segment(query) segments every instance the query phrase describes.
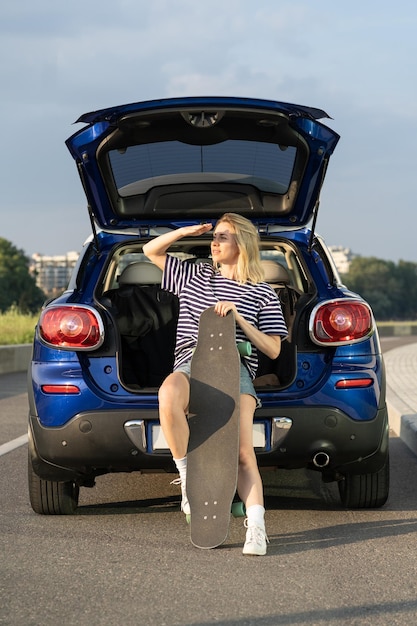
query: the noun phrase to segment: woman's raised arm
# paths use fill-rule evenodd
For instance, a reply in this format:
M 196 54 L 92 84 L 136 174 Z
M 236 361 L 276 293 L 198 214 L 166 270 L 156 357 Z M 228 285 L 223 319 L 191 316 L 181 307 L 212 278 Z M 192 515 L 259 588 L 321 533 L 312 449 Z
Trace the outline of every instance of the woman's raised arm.
M 204 234 L 212 229 L 212 224 L 210 223 L 196 225 L 183 227 L 163 234 L 151 240 L 143 246 L 143 253 L 156 265 L 162 270 L 164 270 L 166 259 L 166 254 L 169 247 L 175 242 L 182 238 L 189 236 L 198 236 Z

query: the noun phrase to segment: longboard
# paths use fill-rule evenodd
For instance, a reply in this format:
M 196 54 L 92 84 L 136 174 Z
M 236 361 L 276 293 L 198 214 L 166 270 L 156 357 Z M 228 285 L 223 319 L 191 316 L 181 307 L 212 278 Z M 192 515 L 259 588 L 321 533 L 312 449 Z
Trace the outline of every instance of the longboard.
M 198 340 L 191 364 L 189 421 L 190 435 L 187 456 L 187 476 L 186 489 L 191 511 L 190 520 L 190 533 L 191 541 L 196 547 L 210 549 L 218 546 L 226 540 L 228 533 L 232 503 L 236 492 L 239 451 L 240 358 L 236 343 L 234 314 L 230 313 L 223 317 L 217 315 L 212 307 L 202 313 L 199 326 Z

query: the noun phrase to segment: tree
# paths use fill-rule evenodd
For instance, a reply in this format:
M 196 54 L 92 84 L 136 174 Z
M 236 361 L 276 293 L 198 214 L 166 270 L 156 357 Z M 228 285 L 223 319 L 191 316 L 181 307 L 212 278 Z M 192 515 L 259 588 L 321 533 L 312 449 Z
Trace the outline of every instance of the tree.
M 402 293 L 400 305 L 402 312 L 402 319 L 413 320 L 417 318 L 417 264 L 400 260 L 397 269 L 397 279 Z
M 23 251 L 18 249 L 12 244 L 4 238 L 0 238 L 0 312 L 4 312 L 14 305 L 23 313 L 36 313 L 42 305 L 46 297 L 42 290 L 37 286 L 35 280 L 29 273 L 29 260 L 25 255 Z
M 361 295 L 371 306 L 377 320 L 414 320 L 417 316 L 417 264 L 408 262 L 400 261 L 398 265 L 391 261 L 382 260 L 374 257 L 355 257 L 352 261 L 348 273 L 343 276 L 343 282 L 353 291 Z

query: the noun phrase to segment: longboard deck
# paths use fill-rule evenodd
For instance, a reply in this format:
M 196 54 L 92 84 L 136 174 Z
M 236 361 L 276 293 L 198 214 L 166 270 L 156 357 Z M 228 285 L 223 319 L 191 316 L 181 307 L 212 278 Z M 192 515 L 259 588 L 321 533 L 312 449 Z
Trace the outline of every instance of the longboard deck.
M 228 534 L 232 502 L 236 492 L 239 448 L 239 401 L 240 359 L 236 345 L 234 316 L 230 313 L 225 317 L 218 316 L 212 307 L 203 312 L 200 319 L 198 342 L 191 364 L 191 380 L 189 418 L 190 436 L 187 457 L 187 494 L 191 508 L 190 531 L 192 544 L 200 548 L 213 548 L 224 542 Z

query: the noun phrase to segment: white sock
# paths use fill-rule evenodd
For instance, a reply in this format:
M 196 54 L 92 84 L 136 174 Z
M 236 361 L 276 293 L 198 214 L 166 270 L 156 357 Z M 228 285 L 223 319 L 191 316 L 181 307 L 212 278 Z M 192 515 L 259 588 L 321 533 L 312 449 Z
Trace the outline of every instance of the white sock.
M 264 522 L 265 508 L 261 505 L 253 505 L 248 507 L 246 511 L 247 518 L 248 522 L 248 525 L 255 524 L 265 530 L 265 520 Z
M 180 459 L 173 459 L 178 470 L 181 479 L 184 483 L 186 481 L 187 461 L 187 457 L 184 457 Z

